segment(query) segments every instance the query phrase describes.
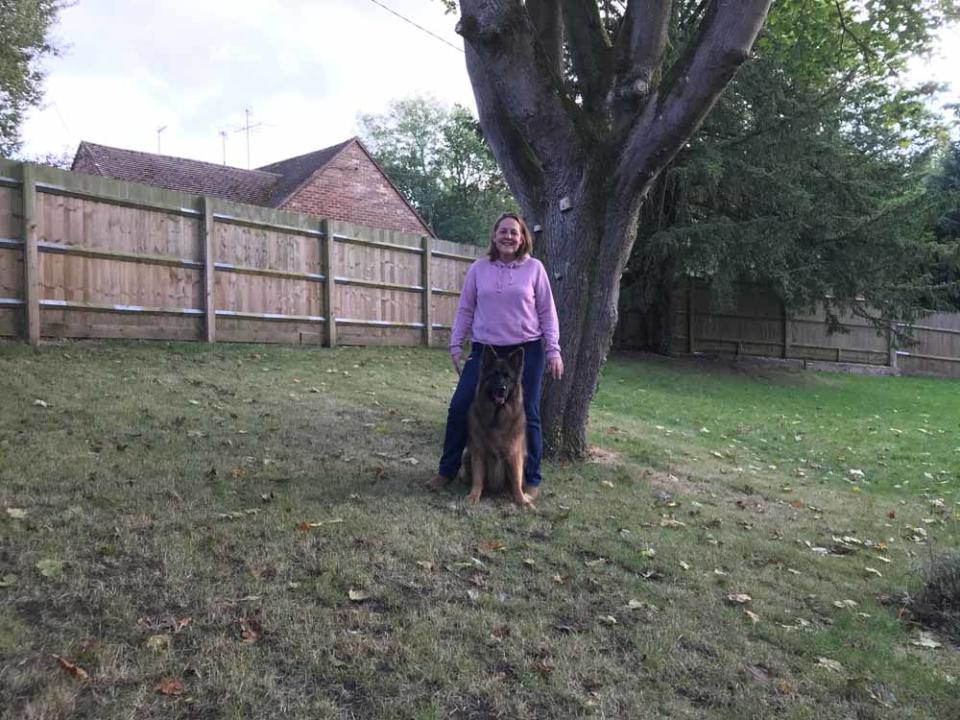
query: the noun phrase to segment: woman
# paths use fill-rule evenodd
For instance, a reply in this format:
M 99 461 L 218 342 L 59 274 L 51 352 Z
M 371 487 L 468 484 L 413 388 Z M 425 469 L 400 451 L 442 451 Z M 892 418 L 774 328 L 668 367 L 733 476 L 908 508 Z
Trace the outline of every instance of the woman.
M 459 472 L 463 450 L 466 444 L 468 411 L 475 394 L 484 345 L 490 345 L 501 357 L 522 346 L 525 359 L 522 379 L 524 406 L 527 424 L 527 452 L 524 471 L 524 490 L 531 500 L 539 495 L 541 478 L 542 436 L 540 417 L 540 402 L 544 368 L 552 378 L 561 379 L 563 371 L 559 342 L 559 325 L 549 280 L 542 263 L 531 256 L 533 238 L 524 220 L 514 213 L 503 213 L 493 226 L 488 257 L 477 260 L 469 269 L 460 298 L 450 341 L 450 352 L 453 364 L 460 378 L 449 407 L 443 452 L 437 475 L 429 484 L 437 490 L 449 483 Z M 462 362 L 462 343 L 469 332 L 472 338 L 471 352 L 466 362 Z

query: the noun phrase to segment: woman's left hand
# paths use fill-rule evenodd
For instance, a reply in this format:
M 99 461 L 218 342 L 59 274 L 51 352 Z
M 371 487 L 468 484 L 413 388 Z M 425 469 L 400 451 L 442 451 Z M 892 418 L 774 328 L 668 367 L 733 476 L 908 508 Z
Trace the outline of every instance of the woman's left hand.
M 562 358 L 558 356 L 558 357 L 547 358 L 547 374 L 552 378 L 558 380 L 562 378 L 564 368 Z

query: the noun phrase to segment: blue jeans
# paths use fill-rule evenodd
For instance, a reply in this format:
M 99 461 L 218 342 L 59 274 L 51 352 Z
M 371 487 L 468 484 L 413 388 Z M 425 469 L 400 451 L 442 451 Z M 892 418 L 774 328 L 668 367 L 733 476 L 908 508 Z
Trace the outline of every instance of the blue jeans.
M 541 394 L 545 360 L 542 341 L 538 339 L 521 345 L 507 346 L 491 346 L 500 356 L 505 356 L 511 351 L 522 346 L 524 350 L 524 364 L 522 380 L 523 398 L 526 417 L 527 451 L 524 469 L 524 483 L 529 486 L 537 486 L 541 483 L 542 433 L 540 415 Z M 474 398 L 480 374 L 483 345 L 474 341 L 449 407 L 442 457 L 439 466 L 439 474 L 451 479 L 457 477 L 467 439 L 467 420 L 469 408 Z

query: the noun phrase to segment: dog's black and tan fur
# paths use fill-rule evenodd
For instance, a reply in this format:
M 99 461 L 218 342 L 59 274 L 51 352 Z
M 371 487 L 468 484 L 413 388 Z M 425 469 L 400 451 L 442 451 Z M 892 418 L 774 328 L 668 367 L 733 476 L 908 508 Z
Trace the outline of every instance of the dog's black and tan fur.
M 466 477 L 471 480 L 471 491 L 467 499 L 473 503 L 478 501 L 484 491 L 497 493 L 507 485 L 515 502 L 522 506 L 531 507 L 534 501 L 523 491 L 523 472 L 527 447 L 526 434 L 526 422 L 521 381 L 523 372 L 524 352 L 521 347 L 504 358 L 498 357 L 490 347 L 484 346 L 480 375 L 475 397 L 469 411 L 467 453 L 465 460 Z

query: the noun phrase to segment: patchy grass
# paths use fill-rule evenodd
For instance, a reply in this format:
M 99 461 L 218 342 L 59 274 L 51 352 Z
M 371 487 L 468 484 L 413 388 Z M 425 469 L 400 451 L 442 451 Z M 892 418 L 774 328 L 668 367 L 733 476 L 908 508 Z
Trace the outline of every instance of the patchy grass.
M 960 716 L 960 658 L 944 637 L 921 633 L 901 610 L 922 581 L 916 570 L 934 551 L 956 545 L 960 449 L 956 383 L 902 378 L 865 378 L 622 357 L 608 364 L 594 409 L 595 462 L 550 466 L 539 510 L 523 513 L 501 498 L 464 506 L 465 487 L 431 495 L 420 484 L 433 473 L 454 376 L 443 352 L 147 344 L 72 344 L 47 347 L 38 355 L 17 344 L 0 347 L 0 718 L 566 718 L 585 717 L 766 718 L 943 718 Z

